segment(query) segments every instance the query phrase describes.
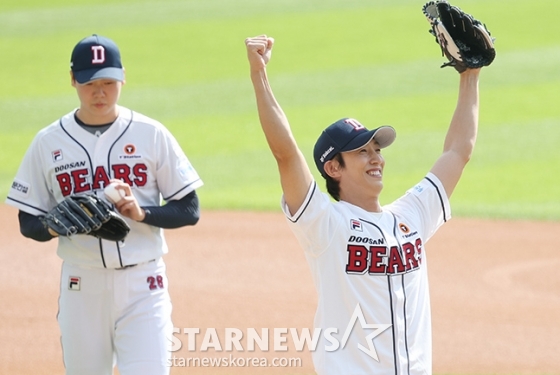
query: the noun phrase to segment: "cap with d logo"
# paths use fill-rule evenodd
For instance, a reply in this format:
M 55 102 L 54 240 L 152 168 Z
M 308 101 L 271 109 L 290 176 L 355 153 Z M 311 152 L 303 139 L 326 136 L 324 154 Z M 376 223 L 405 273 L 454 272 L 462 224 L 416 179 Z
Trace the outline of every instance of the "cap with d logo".
M 373 130 L 369 130 L 356 120 L 351 118 L 343 118 L 332 124 L 324 130 L 318 139 L 314 147 L 314 158 L 316 165 L 322 176 L 326 178 L 326 173 L 324 169 L 325 163 L 330 160 L 338 153 L 352 151 L 364 146 L 373 139 L 378 143 L 380 148 L 384 148 L 392 144 L 396 137 L 396 133 L 394 128 L 387 125 L 381 126 Z
M 124 81 L 124 75 L 119 48 L 113 41 L 105 37 L 94 34 L 81 40 L 73 49 L 70 64 L 74 77 L 78 83 L 83 84 L 93 80 L 102 79 L 112 79 L 120 81 Z

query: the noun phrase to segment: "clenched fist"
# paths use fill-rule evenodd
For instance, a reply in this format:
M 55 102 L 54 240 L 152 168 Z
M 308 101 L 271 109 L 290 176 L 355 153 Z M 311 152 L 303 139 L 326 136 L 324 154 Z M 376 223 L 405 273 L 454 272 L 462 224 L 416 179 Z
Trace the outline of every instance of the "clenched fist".
M 271 57 L 272 48 L 274 43 L 274 39 L 265 35 L 259 35 L 261 36 L 251 37 L 246 39 L 245 42 L 247 50 L 247 53 L 251 69 L 254 70 L 261 70 L 265 68 Z

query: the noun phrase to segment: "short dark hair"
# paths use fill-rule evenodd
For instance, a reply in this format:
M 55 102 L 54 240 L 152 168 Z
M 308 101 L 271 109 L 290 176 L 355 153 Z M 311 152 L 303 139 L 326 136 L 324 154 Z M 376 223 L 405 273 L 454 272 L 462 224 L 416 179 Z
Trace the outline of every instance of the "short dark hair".
M 331 177 L 327 174 L 325 174 L 326 183 L 326 187 L 328 192 L 331 196 L 333 198 L 337 201 L 340 201 L 340 185 L 339 181 L 336 180 Z M 333 158 L 332 160 L 335 160 L 340 164 L 341 168 L 345 168 L 345 164 L 341 153 L 337 153 Z

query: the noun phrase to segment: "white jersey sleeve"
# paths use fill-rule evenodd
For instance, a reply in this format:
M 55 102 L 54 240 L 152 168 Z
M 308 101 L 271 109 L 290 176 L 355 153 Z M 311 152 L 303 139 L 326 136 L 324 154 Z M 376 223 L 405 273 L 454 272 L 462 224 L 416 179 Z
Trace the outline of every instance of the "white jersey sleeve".
M 175 137 L 171 134 L 169 130 L 159 123 L 155 122 L 157 131 L 156 131 L 154 140 L 157 157 L 155 176 L 157 183 L 157 187 L 165 201 L 180 199 L 196 189 L 202 186 L 203 182 L 180 146 Z M 140 122 L 144 122 L 148 124 L 155 121 L 137 113 L 135 113 L 136 121 Z
M 55 123 L 37 133 L 27 150 L 17 172 L 8 195 L 7 203 L 23 211 L 36 216 L 45 214 L 58 203 L 55 197 L 52 193 L 52 189 L 49 183 L 45 178 L 45 166 L 52 160 L 56 160 L 59 154 L 54 154 L 48 158 L 46 158 L 44 139 L 48 137 L 56 129 L 57 123 Z
M 428 173 L 422 180 L 413 187 L 407 191 L 405 195 L 392 203 L 384 207 L 384 209 L 405 218 L 417 218 L 418 222 L 418 228 L 421 232 L 422 239 L 427 242 L 442 224 L 451 219 L 451 210 L 448 198 L 443 186 L 438 178 L 433 173 Z
M 282 209 L 288 220 L 291 228 L 305 252 L 312 256 L 320 256 L 329 246 L 329 244 L 341 224 L 340 220 L 332 219 L 333 215 L 326 215 L 325 212 L 332 211 L 331 201 L 328 195 L 321 192 L 318 187 L 316 182 L 312 182 L 304 202 L 295 214 L 291 215 L 285 200 L 282 197 Z

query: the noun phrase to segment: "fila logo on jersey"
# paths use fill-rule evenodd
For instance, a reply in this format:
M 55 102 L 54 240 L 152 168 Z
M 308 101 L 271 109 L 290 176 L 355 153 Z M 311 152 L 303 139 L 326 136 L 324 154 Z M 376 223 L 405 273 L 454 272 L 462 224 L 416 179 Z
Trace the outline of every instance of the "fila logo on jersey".
M 54 150 L 56 151 L 52 151 L 52 156 L 53 162 L 57 162 L 63 160 L 63 158 L 62 151 L 60 150 Z
M 417 238 L 414 243 L 408 242 L 399 247 L 394 245 L 390 247 L 379 244 L 375 244 L 376 240 L 367 241 L 363 241 L 361 237 L 351 236 L 349 242 L 375 243 L 370 247 L 360 244 L 348 244 L 347 247 L 348 259 L 347 257 L 346 273 L 363 275 L 367 273 L 372 276 L 376 276 L 408 273 L 419 269 L 422 261 L 422 254 L 423 246 L 421 238 Z M 359 237 L 360 241 L 356 241 Z
M 81 278 L 79 277 L 74 276 L 70 276 L 69 279 L 68 289 L 71 290 L 78 291 L 80 290 L 80 286 Z
M 359 231 L 361 232 L 363 231 L 362 227 L 362 223 L 358 220 L 352 219 L 351 218 L 350 223 L 351 230 L 355 231 Z
M 92 64 L 103 64 L 105 61 L 105 50 L 104 46 L 96 45 L 91 47 L 93 55 L 92 62 Z

